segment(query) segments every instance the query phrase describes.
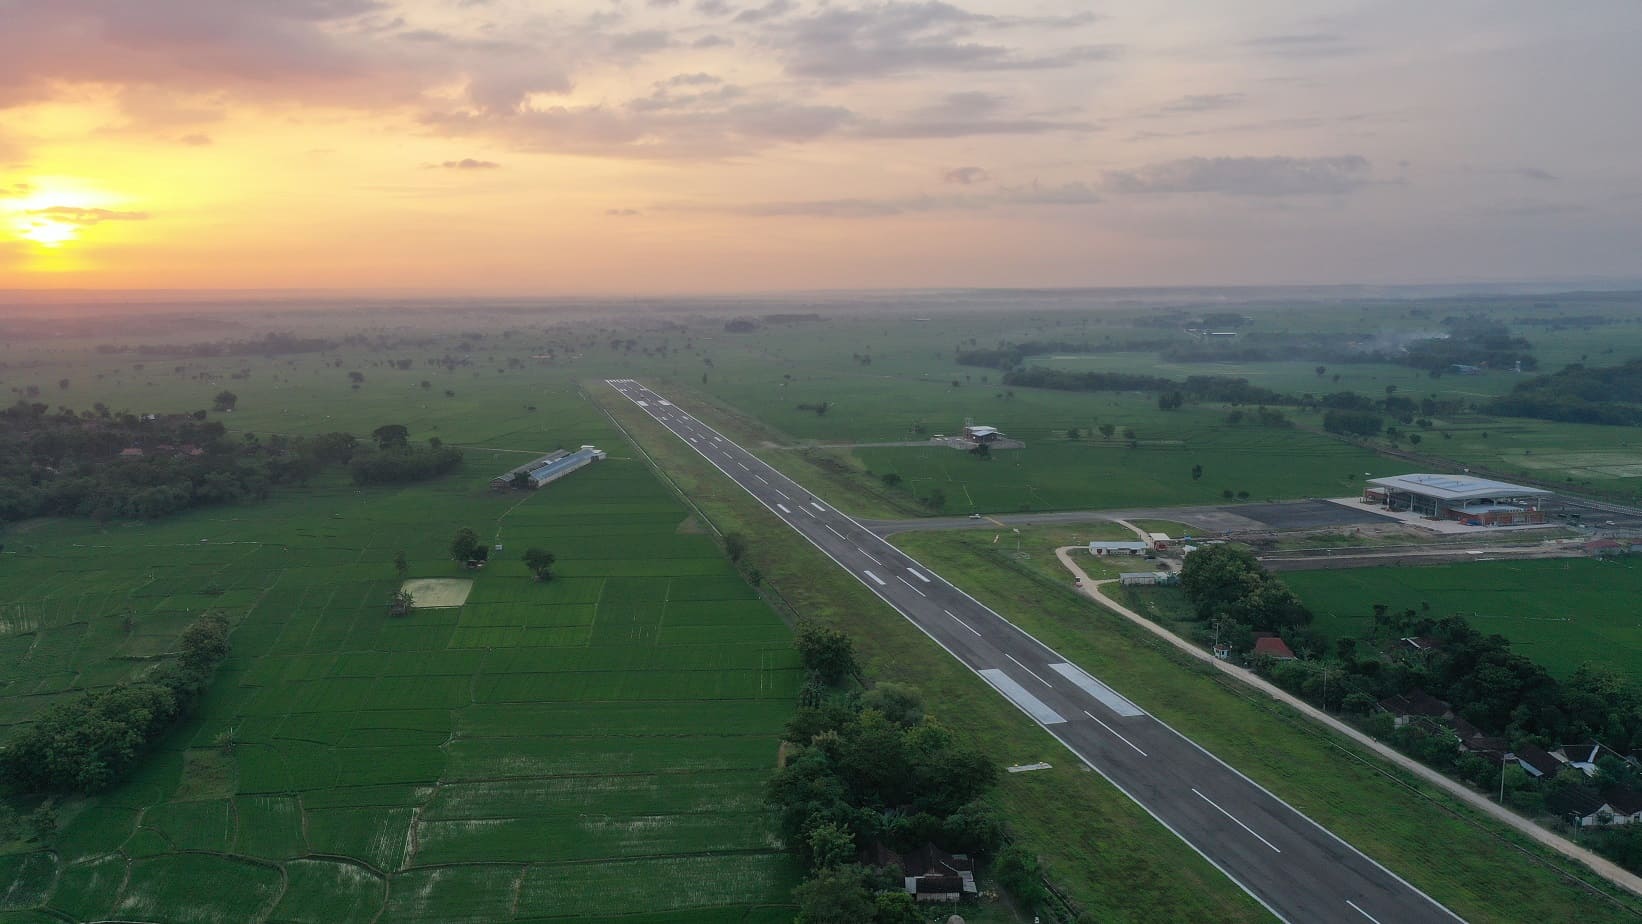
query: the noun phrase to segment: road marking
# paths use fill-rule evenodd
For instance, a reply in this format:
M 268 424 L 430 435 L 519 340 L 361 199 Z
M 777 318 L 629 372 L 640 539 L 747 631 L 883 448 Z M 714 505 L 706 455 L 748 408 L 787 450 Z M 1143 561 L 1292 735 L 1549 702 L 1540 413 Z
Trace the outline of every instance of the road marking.
M 860 553 L 876 564 L 882 564 L 869 553 L 866 552 L 858 546 L 856 546 L 858 552 Z
M 1364 917 L 1375 924 L 1382 924 L 1379 921 L 1351 900 L 1347 899 L 1346 903 Z
M 1140 708 L 1107 686 L 1074 665 L 1062 662 L 1049 664 L 1049 668 L 1072 682 L 1086 693 L 1122 717 L 1133 717 L 1146 714 Z
M 809 511 L 809 510 L 804 508 L 800 508 L 805 514 L 814 518 L 814 514 Z
M 688 439 L 693 443 L 695 443 L 699 441 L 693 436 L 689 436 Z
M 1143 757 L 1149 756 L 1145 752 L 1131 742 L 1120 733 L 1086 710 L 1084 710 L 1084 714 L 1129 746 Z
M 1017 659 L 1012 656 L 1005 653 L 1007 658 L 1047 687 L 1053 686 Z
M 641 407 L 649 407 L 649 402 L 642 400 L 636 400 L 635 398 L 637 404 Z
M 764 484 L 768 485 L 769 483 L 763 476 L 754 474 L 754 477 Z
M 862 573 L 864 574 L 880 586 L 885 586 L 886 582 L 870 571 L 863 571 Z
M 1277 853 L 1281 853 L 1281 850 L 1261 836 L 1255 831 L 1198 790 L 1193 787 L 1192 792 L 1219 811 L 1250 834 Z
M 839 532 L 829 524 L 824 524 L 828 530 L 832 532 L 836 536 L 841 539 L 845 539 L 846 538 L 843 534 Z
M 779 489 L 774 489 L 776 493 L 785 499 L 792 499 Z
M 1004 671 L 994 668 L 977 671 L 992 686 L 1043 725 L 1062 724 L 1067 720 L 1029 692 Z
M 922 596 L 926 596 L 923 592 L 906 580 L 898 575 L 895 577 L 910 589 Z
M 784 505 L 779 503 L 775 505 L 782 513 L 790 515 L 792 511 Z
M 811 506 L 818 510 L 824 511 L 827 509 L 820 504 L 813 501 L 811 501 Z
M 982 635 L 979 632 L 962 619 L 948 610 L 942 610 L 945 614 L 952 618 L 965 628 L 978 636 Z
M 738 466 L 739 466 L 745 471 L 750 471 L 747 466 L 743 463 L 737 462 Z
M 931 583 L 930 578 L 921 573 L 915 569 L 909 567 L 907 569 L 913 576 L 926 583 Z

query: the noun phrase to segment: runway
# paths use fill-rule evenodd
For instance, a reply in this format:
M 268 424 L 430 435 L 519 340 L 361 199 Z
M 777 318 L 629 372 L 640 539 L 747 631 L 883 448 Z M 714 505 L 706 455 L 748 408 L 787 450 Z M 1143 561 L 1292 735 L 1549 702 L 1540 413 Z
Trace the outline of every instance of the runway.
M 696 451 L 972 671 L 1283 921 L 1294 923 L 1411 924 L 1460 921 L 1456 915 L 1122 696 L 1120 678 L 1114 687 L 1085 671 L 682 409 L 634 380 L 616 379 L 607 382 Z

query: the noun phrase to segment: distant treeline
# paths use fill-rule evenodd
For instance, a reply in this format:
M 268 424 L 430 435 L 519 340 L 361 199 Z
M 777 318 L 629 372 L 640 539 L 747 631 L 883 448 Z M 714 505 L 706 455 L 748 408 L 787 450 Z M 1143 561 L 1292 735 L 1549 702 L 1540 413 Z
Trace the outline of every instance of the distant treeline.
M 134 353 L 145 356 L 176 356 L 194 358 L 206 358 L 228 356 L 267 356 L 319 352 L 334 349 L 338 344 L 333 341 L 317 338 L 303 338 L 290 333 L 271 333 L 247 340 L 231 340 L 185 344 L 102 344 L 97 347 L 98 353 L 109 354 Z
M 229 620 L 218 614 L 209 614 L 192 623 L 180 636 L 177 658 L 156 669 L 143 679 L 88 693 L 45 710 L 34 723 L 15 733 L 0 754 L 0 779 L 21 792 L 91 793 L 102 790 L 124 778 L 146 751 L 181 718 L 187 715 L 209 684 L 216 669 L 229 652 Z
M 274 485 L 303 483 L 328 466 L 348 466 L 356 484 L 373 484 L 421 480 L 447 473 L 461 464 L 461 450 L 432 443 L 420 446 L 403 440 L 364 449 L 352 434 L 336 433 L 296 438 L 274 435 L 262 440 L 251 434 L 231 440 L 220 422 L 207 420 L 205 411 L 140 418 L 129 413 L 50 411 L 45 404 L 20 402 L 0 411 L 0 523 L 38 516 L 87 517 L 97 519 L 154 519 L 195 507 L 265 498 Z
M 1137 374 L 1096 372 L 1073 372 L 1040 367 L 1022 367 L 1012 369 L 1003 376 L 1003 384 L 1067 391 L 1144 391 L 1168 394 L 1176 393 L 1198 401 L 1232 404 L 1301 404 L 1297 398 L 1250 384 L 1246 379 L 1227 376 L 1189 376 L 1183 382 L 1161 377 Z
M 1554 374 L 1538 376 L 1520 383 L 1508 394 L 1491 401 L 1486 409 L 1496 414 L 1559 421 L 1614 425 L 1642 425 L 1642 360 L 1632 360 L 1620 366 L 1593 368 L 1575 363 Z

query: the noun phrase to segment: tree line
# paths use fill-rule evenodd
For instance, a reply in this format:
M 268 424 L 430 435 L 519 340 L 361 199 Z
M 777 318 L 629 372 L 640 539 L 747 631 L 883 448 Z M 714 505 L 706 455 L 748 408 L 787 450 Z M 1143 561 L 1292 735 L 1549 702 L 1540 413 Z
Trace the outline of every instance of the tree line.
M 1489 411 L 1501 415 L 1570 422 L 1630 426 L 1642 425 L 1642 358 L 1611 367 L 1587 367 L 1581 364 L 1572 364 L 1553 374 L 1538 376 L 1519 383 L 1507 394 L 1495 399 L 1486 406 Z
M 31 724 L 15 732 L 0 753 L 0 778 L 19 792 L 89 793 L 103 790 L 124 778 L 156 741 L 192 710 L 229 650 L 229 622 L 220 614 L 207 614 L 188 626 L 179 638 L 177 655 L 141 679 L 86 693 L 46 710 Z

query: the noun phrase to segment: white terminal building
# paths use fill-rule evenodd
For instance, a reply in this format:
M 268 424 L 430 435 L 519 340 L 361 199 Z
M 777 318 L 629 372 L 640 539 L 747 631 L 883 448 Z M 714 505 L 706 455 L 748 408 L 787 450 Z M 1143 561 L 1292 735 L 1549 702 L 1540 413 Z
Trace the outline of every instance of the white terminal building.
M 1409 512 L 1437 519 L 1448 519 L 1475 526 L 1506 526 L 1539 524 L 1546 522 L 1542 504 L 1554 493 L 1547 490 L 1464 475 L 1430 474 L 1420 473 L 1369 479 L 1363 495 L 1364 502 L 1377 504 L 1390 512 Z

